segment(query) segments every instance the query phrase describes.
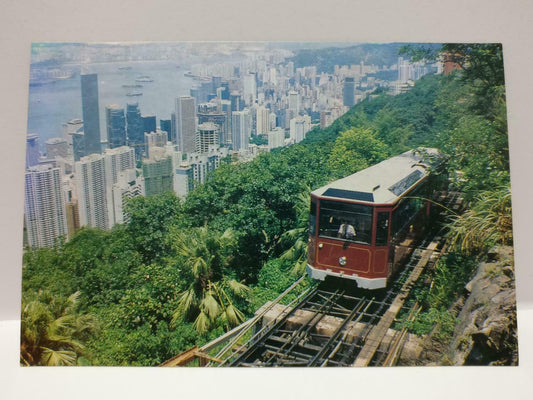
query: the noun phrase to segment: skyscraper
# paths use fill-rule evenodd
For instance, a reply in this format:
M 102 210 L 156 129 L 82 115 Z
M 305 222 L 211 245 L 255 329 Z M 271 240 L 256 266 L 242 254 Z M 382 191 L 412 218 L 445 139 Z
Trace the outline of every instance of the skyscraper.
M 250 111 L 246 109 L 242 111 L 234 111 L 232 114 L 232 142 L 233 150 L 239 151 L 248 149 L 249 141 L 251 135 L 252 121 L 252 117 Z
M 126 122 L 124 113 L 124 109 L 119 106 L 115 104 L 106 106 L 106 113 L 107 135 L 109 146 L 111 149 L 119 147 L 126 145 Z
M 355 79 L 352 77 L 346 77 L 344 81 L 343 90 L 343 105 L 348 106 L 346 107 L 351 107 L 355 105 Z
M 176 99 L 176 110 L 175 114 L 176 124 L 176 140 L 179 150 L 185 153 L 194 152 L 195 148 L 196 120 L 196 107 L 194 98 L 190 96 L 181 96 Z
M 160 119 L 160 126 L 161 130 L 167 133 L 167 141 L 173 142 L 172 135 L 172 127 L 171 120 L 166 120 Z
M 81 86 L 82 106 L 86 154 L 99 153 L 101 152 L 101 141 L 98 98 L 98 83 L 97 74 L 87 74 L 85 75 L 81 75 Z
M 79 161 L 81 157 L 85 156 L 86 152 L 85 145 L 85 139 L 83 129 L 83 121 L 80 119 L 73 119 L 63 124 L 63 137 L 67 140 L 68 144 L 72 146 L 72 150 L 74 161 Z
M 25 174 L 25 223 L 27 230 L 28 243 L 30 247 L 44 247 L 52 246 L 57 237 L 67 235 L 67 224 L 64 201 L 61 189 L 61 177 L 60 168 L 54 167 L 50 164 L 45 164 L 36 166 L 30 167 Z
M 293 111 L 295 116 L 299 114 L 300 108 L 300 95 L 298 92 L 294 91 L 290 91 L 288 95 L 288 100 L 289 110 Z
M 126 110 L 127 135 L 128 141 L 128 145 L 134 147 L 135 151 L 135 156 L 137 160 L 141 160 L 143 151 L 144 131 L 143 123 L 140 111 L 137 103 L 128 103 Z
M 143 127 L 143 134 L 147 132 L 155 132 L 156 130 L 157 125 L 156 120 L 156 116 L 154 115 L 142 115 Z
M 257 89 L 256 78 L 255 74 L 248 74 L 243 77 L 243 95 L 246 105 L 250 105 L 254 103 L 257 97 Z
M 39 162 L 40 155 L 39 150 L 39 136 L 34 134 L 27 134 L 26 153 L 26 168 L 37 165 Z

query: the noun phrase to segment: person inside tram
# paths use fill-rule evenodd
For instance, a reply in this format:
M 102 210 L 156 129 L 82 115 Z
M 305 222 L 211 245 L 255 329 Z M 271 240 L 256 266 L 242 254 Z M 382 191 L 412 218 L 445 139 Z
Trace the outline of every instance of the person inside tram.
M 350 240 L 354 238 L 356 235 L 355 229 L 354 229 L 353 225 L 349 224 L 347 220 L 343 220 L 343 221 L 338 230 L 337 237 L 341 238 L 345 238 Z

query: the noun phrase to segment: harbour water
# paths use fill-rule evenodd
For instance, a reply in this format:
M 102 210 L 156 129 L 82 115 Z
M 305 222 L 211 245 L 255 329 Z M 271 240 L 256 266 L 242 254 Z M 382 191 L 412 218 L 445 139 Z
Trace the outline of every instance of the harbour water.
M 185 67 L 178 66 L 175 62 L 159 61 L 125 62 L 91 64 L 83 66 L 83 73 L 98 73 L 98 80 L 100 123 L 102 140 L 106 138 L 105 106 L 112 104 L 117 104 L 126 108 L 126 103 L 137 102 L 143 115 L 156 115 L 158 123 L 160 119 L 169 119 L 174 107 L 175 99 L 181 95 L 189 95 L 189 90 L 194 84 L 193 78 L 183 76 L 186 71 Z M 73 77 L 65 79 L 58 79 L 39 85 L 30 85 L 29 90 L 28 123 L 27 132 L 40 135 L 40 147 L 44 150 L 44 144 L 49 138 L 62 136 L 62 124 L 74 118 L 82 118 L 80 71 L 80 66 L 66 65 L 63 67 L 76 71 Z M 140 77 L 150 77 L 142 82 L 136 81 Z M 132 92 L 139 92 L 143 95 L 129 96 Z M 143 87 L 124 87 L 122 86 L 141 85 Z

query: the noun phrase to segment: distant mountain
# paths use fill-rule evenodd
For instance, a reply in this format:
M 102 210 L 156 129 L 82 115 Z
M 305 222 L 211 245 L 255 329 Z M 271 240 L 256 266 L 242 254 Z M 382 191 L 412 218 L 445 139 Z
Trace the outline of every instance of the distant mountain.
M 291 59 L 297 68 L 307 66 L 316 65 L 318 73 L 322 72 L 333 73 L 335 65 L 349 65 L 358 64 L 363 61 L 366 64 L 373 64 L 381 66 L 385 65 L 389 66 L 397 63 L 399 49 L 407 43 L 367 44 L 358 44 L 348 47 L 330 47 L 318 49 L 304 49 L 297 51 L 296 55 Z M 440 44 L 424 44 L 425 47 L 440 47 Z

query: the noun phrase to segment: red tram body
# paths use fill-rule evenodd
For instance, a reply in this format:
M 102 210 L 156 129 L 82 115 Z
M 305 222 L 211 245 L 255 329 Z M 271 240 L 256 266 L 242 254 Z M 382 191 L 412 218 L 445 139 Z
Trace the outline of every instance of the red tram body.
M 443 170 L 444 158 L 438 150 L 429 148 L 419 148 L 388 159 L 366 169 L 317 189 L 311 192 L 311 203 L 307 271 L 311 278 L 323 280 L 328 276 L 332 276 L 354 280 L 360 288 L 377 289 L 386 287 L 389 279 L 395 270 L 410 253 L 417 238 L 422 234 L 431 213 L 431 200 L 441 192 L 447 180 Z

